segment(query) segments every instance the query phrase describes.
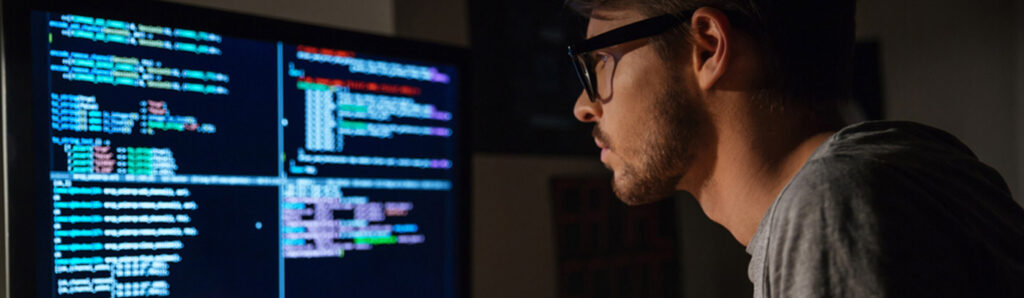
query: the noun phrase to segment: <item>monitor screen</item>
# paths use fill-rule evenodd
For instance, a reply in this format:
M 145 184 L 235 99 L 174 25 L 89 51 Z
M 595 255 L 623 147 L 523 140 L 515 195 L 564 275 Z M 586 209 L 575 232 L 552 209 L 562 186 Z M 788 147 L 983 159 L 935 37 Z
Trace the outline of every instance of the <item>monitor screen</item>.
M 456 297 L 457 271 L 465 254 L 456 255 L 465 220 L 458 216 L 461 158 L 460 67 L 450 62 L 377 53 L 364 43 L 355 50 L 337 42 L 240 38 L 201 26 L 169 25 L 144 18 L 115 18 L 70 11 L 33 9 L 30 18 L 31 117 L 33 162 L 32 197 L 10 199 L 33 201 L 34 297 Z

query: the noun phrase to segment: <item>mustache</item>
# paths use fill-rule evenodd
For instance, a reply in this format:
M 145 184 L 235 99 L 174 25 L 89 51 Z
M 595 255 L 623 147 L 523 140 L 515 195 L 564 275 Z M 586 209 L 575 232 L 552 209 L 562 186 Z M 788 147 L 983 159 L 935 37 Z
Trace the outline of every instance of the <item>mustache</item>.
M 612 148 L 612 144 L 608 141 L 608 138 L 606 134 L 600 129 L 599 124 L 595 124 L 595 125 L 592 130 L 592 136 L 603 144 L 609 148 Z

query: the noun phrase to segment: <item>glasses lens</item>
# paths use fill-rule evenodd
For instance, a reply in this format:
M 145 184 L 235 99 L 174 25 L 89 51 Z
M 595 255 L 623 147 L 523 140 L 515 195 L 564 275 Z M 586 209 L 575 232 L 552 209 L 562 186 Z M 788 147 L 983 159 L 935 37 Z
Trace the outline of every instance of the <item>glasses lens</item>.
M 577 73 L 579 77 L 580 81 L 591 100 L 593 100 L 596 95 L 596 90 L 594 90 L 594 82 L 592 73 L 590 70 L 590 64 L 587 60 L 587 55 L 577 55 L 573 59 Z
M 612 94 L 612 81 L 615 65 L 614 57 L 605 53 L 595 52 L 590 54 L 593 65 L 591 71 L 593 78 L 595 91 L 598 99 L 606 100 L 610 98 Z

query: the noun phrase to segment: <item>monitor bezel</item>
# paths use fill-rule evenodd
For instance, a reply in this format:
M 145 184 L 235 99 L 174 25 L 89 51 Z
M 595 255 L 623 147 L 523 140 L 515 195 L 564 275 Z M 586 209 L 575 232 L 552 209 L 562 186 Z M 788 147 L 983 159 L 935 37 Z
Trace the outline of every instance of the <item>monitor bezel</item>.
M 458 112 L 461 117 L 455 124 L 455 130 L 461 132 L 458 142 L 459 150 L 453 162 L 457 164 L 454 182 L 456 235 L 454 287 L 455 297 L 470 297 L 470 198 L 471 194 L 470 175 L 471 166 L 468 124 L 472 122 L 468 94 L 471 76 L 467 74 L 470 51 L 468 49 L 401 38 L 389 37 L 287 21 L 267 17 L 157 1 L 102 0 L 79 1 L 59 0 L 35 0 L 31 1 L 3 0 L 2 5 L 2 32 L 0 38 L 0 57 L 2 61 L 0 87 L 2 94 L 2 145 L 3 189 L 5 280 L 7 297 L 36 297 L 38 278 L 43 275 L 37 271 L 37 257 L 35 232 L 36 213 L 34 199 L 38 198 L 35 182 L 33 114 L 18 111 L 33 111 L 31 76 L 18 76 L 10 74 L 31 72 L 31 55 L 30 16 L 32 10 L 73 13 L 120 20 L 137 21 L 141 19 L 149 23 L 214 32 L 226 36 L 272 42 L 279 41 L 286 43 L 368 52 L 377 55 L 399 57 L 405 59 L 438 62 L 454 65 L 460 73 Z

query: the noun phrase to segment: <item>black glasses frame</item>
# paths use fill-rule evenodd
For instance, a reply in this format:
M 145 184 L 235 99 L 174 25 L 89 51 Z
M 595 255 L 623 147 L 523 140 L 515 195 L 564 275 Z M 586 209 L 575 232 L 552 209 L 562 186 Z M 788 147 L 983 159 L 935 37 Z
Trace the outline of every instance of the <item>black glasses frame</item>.
M 591 69 L 596 63 L 588 53 L 597 50 L 663 33 L 691 18 L 694 11 L 687 11 L 681 14 L 666 14 L 633 23 L 620 27 L 569 46 L 568 52 L 580 81 L 592 102 L 599 100 L 605 102 L 610 100 L 613 90 L 604 98 L 600 98 L 597 89 L 597 78 Z M 620 55 L 615 55 L 613 63 L 612 77 Z M 608 90 L 612 90 L 610 85 Z

